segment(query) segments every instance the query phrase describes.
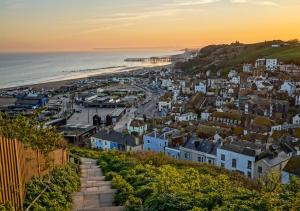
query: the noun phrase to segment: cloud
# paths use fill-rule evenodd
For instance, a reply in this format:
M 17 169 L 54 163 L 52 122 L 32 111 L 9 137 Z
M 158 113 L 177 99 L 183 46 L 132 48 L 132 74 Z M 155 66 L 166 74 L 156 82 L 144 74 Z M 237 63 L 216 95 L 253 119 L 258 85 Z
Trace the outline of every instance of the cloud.
M 270 0 L 266 1 L 256 0 L 230 0 L 231 3 L 245 3 L 257 5 L 268 6 L 278 7 L 280 6 L 277 2 Z

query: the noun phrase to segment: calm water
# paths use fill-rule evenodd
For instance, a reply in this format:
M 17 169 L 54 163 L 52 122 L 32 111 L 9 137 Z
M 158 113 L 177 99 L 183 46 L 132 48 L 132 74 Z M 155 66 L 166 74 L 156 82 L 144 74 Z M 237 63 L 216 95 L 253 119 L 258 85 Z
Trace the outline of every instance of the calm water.
M 92 52 L 52 53 L 10 53 L 6 54 L 2 53 L 0 55 L 0 88 L 31 84 L 52 81 L 56 81 L 94 75 L 101 73 L 121 71 L 136 67 L 149 66 L 149 64 L 141 63 L 132 63 L 124 62 L 124 59 L 130 57 L 146 57 L 171 55 L 180 53 L 179 51 L 171 50 L 145 49 L 147 50 L 138 49 L 140 50 L 104 50 Z M 102 68 L 108 68 L 106 69 L 100 69 Z

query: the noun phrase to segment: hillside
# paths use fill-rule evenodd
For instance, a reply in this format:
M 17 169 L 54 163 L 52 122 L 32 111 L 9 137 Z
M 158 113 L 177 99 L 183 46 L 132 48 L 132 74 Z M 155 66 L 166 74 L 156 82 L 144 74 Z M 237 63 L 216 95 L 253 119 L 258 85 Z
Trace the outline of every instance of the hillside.
M 187 62 L 177 64 L 177 66 L 185 71 L 185 72 L 193 74 L 196 73 L 206 73 L 204 72 L 211 69 L 214 73 L 218 70 L 227 71 L 231 68 L 241 68 L 242 63 L 252 63 L 258 58 L 277 58 L 281 61 L 288 63 L 292 63 L 300 65 L 300 45 L 297 40 L 285 42 L 278 40 L 276 41 L 268 41 L 260 43 L 250 44 L 234 43 L 227 45 L 212 45 L 202 48 L 199 53 L 199 56 Z M 279 44 L 282 46 L 277 48 L 272 47 L 272 44 Z
M 279 181 L 279 175 L 273 173 L 265 180 L 258 182 L 254 182 L 236 173 L 227 171 L 223 169 L 209 165 L 175 160 L 160 154 L 138 152 L 122 153 L 114 151 L 105 151 L 105 152 L 85 150 L 76 148 L 71 150 L 75 154 L 86 157 L 98 158 L 99 164 L 105 174 L 107 180 L 112 180 L 112 184 L 118 191 L 115 198 L 115 202 L 119 205 L 125 205 L 127 210 L 158 210 L 156 211 L 172 210 L 235 210 L 300 210 L 299 192 L 300 188 L 300 181 L 295 179 L 288 185 L 281 185 Z

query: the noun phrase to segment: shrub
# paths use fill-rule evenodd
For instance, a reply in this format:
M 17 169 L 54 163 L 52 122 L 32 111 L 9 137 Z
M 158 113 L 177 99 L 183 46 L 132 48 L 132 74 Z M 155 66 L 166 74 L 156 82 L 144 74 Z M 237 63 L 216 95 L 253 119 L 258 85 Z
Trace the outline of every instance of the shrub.
M 50 182 L 47 191 L 43 193 L 39 199 L 35 202 L 31 208 L 33 210 L 68 210 L 70 204 L 72 200 L 72 193 L 79 189 L 80 183 L 79 175 L 76 172 L 76 166 L 71 163 L 63 167 L 55 168 L 52 172 L 50 176 Z M 39 178 L 33 178 L 27 185 L 27 192 L 25 201 L 24 206 L 28 207 L 33 200 L 42 192 L 47 185 L 49 179 L 49 175 Z

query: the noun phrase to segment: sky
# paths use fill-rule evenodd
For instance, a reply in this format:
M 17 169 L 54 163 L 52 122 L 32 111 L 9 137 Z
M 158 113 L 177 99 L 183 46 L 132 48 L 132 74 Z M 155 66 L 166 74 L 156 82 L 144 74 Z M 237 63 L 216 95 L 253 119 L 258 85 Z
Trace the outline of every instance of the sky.
M 245 43 L 250 43 L 267 40 L 279 39 L 286 40 L 300 38 L 300 0 L 0 0 L 0 51 L 4 52 L 25 51 L 86 51 L 104 48 L 144 48 L 152 47 L 171 48 L 191 48 L 202 47 L 209 44 L 229 43 L 237 41 Z

